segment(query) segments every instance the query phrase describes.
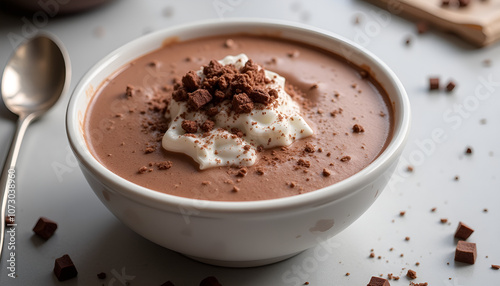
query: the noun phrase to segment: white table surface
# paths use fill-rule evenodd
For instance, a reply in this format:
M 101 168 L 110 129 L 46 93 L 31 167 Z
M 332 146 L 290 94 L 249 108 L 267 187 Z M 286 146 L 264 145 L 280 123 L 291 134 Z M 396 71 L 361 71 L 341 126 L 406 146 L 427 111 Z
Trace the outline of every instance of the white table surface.
M 409 280 L 405 276 L 407 269 L 414 269 L 419 277 L 414 282 L 428 282 L 430 286 L 500 285 L 500 270 L 491 270 L 491 265 L 500 263 L 500 44 L 481 49 L 476 49 L 449 35 L 433 31 L 417 36 L 414 24 L 361 1 L 340 0 L 330 1 L 266 1 L 234 0 L 146 1 L 118 0 L 86 13 L 63 17 L 52 17 L 45 23 L 33 18 L 0 13 L 0 68 L 5 65 L 14 48 L 7 35 L 11 33 L 22 36 L 29 34 L 28 23 L 37 29 L 50 32 L 58 36 L 68 49 L 72 64 L 71 92 L 85 72 L 102 57 L 127 42 L 149 32 L 201 19 L 243 17 L 276 18 L 305 23 L 332 31 L 357 42 L 385 61 L 401 79 L 410 97 L 413 115 L 411 134 L 400 165 L 390 185 L 362 217 L 340 234 L 329 240 L 326 249 L 310 249 L 288 260 L 268 266 L 246 269 L 221 268 L 199 263 L 150 242 L 131 231 L 114 217 L 100 202 L 91 190 L 77 166 L 66 139 L 64 116 L 70 93 L 66 94 L 49 113 L 29 128 L 16 169 L 17 179 L 16 279 L 8 277 L 6 255 L 0 263 L 0 285 L 126 285 L 160 285 L 170 279 L 176 285 L 196 285 L 207 276 L 216 276 L 223 285 L 301 285 L 307 281 L 311 285 L 366 285 L 372 275 L 392 273 L 403 278 L 398 281 L 391 280 L 391 285 L 409 285 Z M 478 257 L 474 266 L 454 262 L 455 241 L 453 235 L 459 220 L 468 224 L 476 230 L 468 240 L 477 243 Z M 0 161 L 5 158 L 14 130 L 16 118 L 2 105 L 0 109 Z M 52 274 L 54 259 L 68 253 L 80 271 L 77 278 L 61 283 Z M 59 227 L 52 239 L 43 242 L 31 230 L 40 215 L 58 221 Z M 443 83 L 453 78 L 459 86 L 450 94 L 444 92 L 428 93 L 428 78 L 432 75 L 440 76 Z M 97 280 L 96 273 L 107 272 L 107 280 Z M 372 248 L 381 259 L 368 257 Z M 463 154 L 468 146 L 472 147 L 473 155 Z M 413 37 L 410 46 L 403 44 L 408 36 Z M 405 172 L 408 165 L 414 165 L 414 173 Z M 442 137 L 433 139 L 434 132 L 442 132 Z M 440 218 L 448 218 L 449 224 L 441 224 Z M 483 64 L 485 59 L 491 60 L 491 67 Z M 360 24 L 353 24 L 358 15 Z M 227 9 L 217 11 L 216 5 Z M 399 211 L 407 211 L 402 218 Z M 322 251 L 321 260 L 316 254 Z

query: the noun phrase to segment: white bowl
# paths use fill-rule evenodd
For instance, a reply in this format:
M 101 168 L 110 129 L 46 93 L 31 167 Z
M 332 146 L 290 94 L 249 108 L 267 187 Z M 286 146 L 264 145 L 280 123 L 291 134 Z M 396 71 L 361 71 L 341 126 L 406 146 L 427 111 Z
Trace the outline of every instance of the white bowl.
M 255 266 L 276 262 L 289 257 L 332 237 L 347 227 L 363 214 L 383 190 L 396 166 L 408 136 L 410 121 L 410 106 L 405 90 L 393 72 L 380 60 L 365 49 L 332 33 L 307 26 L 276 21 L 249 19 L 207 21 L 165 29 L 142 37 L 127 44 L 108 55 L 87 72 L 74 91 L 67 112 L 67 133 L 71 147 L 79 162 L 83 174 L 98 197 L 111 212 L 134 231 L 153 242 L 201 261 L 217 265 L 238 267 Z M 394 109 L 394 130 L 393 137 L 384 152 L 368 166 L 356 174 L 340 182 L 322 189 L 300 195 L 270 200 L 239 202 L 205 201 L 169 195 L 139 186 L 116 175 L 99 163 L 89 151 L 83 133 L 84 116 L 95 89 L 111 74 L 132 60 L 161 47 L 166 38 L 176 38 L 181 41 L 200 37 L 233 33 L 270 34 L 315 45 L 340 55 L 356 65 L 370 68 L 371 73 L 386 90 Z

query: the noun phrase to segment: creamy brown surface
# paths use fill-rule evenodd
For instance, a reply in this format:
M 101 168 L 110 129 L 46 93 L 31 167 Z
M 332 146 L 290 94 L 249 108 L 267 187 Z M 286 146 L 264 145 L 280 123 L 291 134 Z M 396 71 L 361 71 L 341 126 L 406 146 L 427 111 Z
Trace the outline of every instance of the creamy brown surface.
M 272 199 L 313 191 L 338 182 L 358 172 L 372 162 L 385 147 L 392 133 L 392 109 L 383 90 L 371 81 L 360 76 L 359 70 L 332 54 L 309 46 L 274 38 L 232 35 L 227 37 L 216 37 L 172 44 L 138 59 L 114 74 L 99 88 L 86 115 L 85 128 L 87 142 L 94 156 L 106 167 L 123 178 L 145 187 L 174 195 L 201 199 L 233 201 Z M 190 70 L 198 70 L 212 59 L 219 60 L 228 55 L 235 55 L 244 53 L 256 63 L 285 77 L 288 85 L 292 85 L 297 92 L 295 96 L 301 104 L 303 116 L 314 131 L 314 135 L 296 142 L 286 148 L 266 149 L 260 153 L 256 164 L 247 168 L 246 175 L 241 176 L 239 167 L 218 167 L 200 171 L 197 164 L 189 156 L 165 151 L 161 146 L 161 139 L 168 123 L 162 114 L 165 103 L 171 96 L 173 80 L 182 76 Z M 158 162 L 172 162 L 172 167 L 168 169 L 158 169 Z M 365 132 L 357 133 L 352 130 L 355 123 L 363 127 Z M 134 87 L 133 96 L 127 96 L 125 92 L 128 84 Z M 313 151 L 306 147 L 313 145 Z

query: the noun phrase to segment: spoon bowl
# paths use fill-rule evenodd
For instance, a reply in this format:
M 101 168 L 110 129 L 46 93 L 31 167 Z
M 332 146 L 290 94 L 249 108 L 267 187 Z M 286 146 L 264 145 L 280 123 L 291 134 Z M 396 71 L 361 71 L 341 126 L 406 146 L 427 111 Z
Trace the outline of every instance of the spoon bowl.
M 5 106 L 14 113 L 20 116 L 33 113 L 40 115 L 55 104 L 64 90 L 67 76 L 66 57 L 63 51 L 59 47 L 56 42 L 47 36 L 39 35 L 20 46 L 15 52 L 5 68 L 2 78 L 1 87 L 2 96 Z
M 33 120 L 41 116 L 53 106 L 69 86 L 70 70 L 68 56 L 66 50 L 51 36 L 40 34 L 26 41 L 18 47 L 7 64 L 2 75 L 1 88 L 2 98 L 6 107 L 19 117 L 16 131 L 1 174 L 0 181 L 1 216 L 0 221 L 0 259 L 2 253 L 5 233 L 6 221 L 4 217 L 6 210 L 7 197 L 15 192 L 13 181 L 15 177 L 15 168 L 23 137 L 28 126 Z M 15 226 L 8 223 L 7 226 Z

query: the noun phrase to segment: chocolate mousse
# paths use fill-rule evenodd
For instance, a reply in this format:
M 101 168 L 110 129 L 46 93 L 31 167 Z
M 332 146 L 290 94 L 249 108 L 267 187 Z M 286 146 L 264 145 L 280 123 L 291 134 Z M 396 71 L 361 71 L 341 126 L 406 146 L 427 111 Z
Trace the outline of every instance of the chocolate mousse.
M 274 37 L 241 35 L 227 35 L 166 44 L 162 48 L 136 59 L 112 75 L 97 89 L 86 115 L 84 129 L 88 147 L 99 162 L 114 173 L 134 183 L 157 191 L 179 196 L 200 199 L 224 201 L 242 201 L 270 199 L 296 195 L 320 189 L 346 179 L 369 165 L 385 148 L 392 135 L 393 111 L 385 91 L 372 77 L 368 71 L 352 65 L 341 57 L 310 45 Z

